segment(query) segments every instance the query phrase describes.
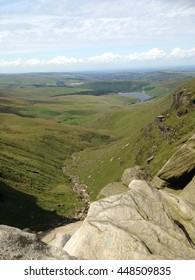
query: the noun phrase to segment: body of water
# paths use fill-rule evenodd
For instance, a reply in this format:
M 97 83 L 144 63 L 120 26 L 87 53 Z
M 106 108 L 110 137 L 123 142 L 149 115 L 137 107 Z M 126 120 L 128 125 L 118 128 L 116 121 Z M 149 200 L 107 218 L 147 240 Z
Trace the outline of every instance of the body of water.
M 140 99 L 142 102 L 148 100 L 152 98 L 152 97 L 148 95 L 143 92 L 119 92 L 118 94 L 121 96 L 128 96 Z

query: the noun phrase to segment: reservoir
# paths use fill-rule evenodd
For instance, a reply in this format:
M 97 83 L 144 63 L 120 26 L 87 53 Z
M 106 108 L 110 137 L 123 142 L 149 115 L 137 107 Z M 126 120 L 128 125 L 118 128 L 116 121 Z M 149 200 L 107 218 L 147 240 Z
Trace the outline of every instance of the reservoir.
M 140 99 L 141 102 L 151 99 L 152 97 L 148 95 L 143 92 L 119 92 L 118 94 L 121 96 L 127 96 L 136 98 Z

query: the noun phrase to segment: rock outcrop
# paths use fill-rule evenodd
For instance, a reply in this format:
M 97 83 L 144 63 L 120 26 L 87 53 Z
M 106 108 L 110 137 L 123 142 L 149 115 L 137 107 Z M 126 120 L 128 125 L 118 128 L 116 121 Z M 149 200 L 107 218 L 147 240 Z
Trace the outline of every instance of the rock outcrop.
M 195 136 L 193 136 L 184 144 L 178 150 L 151 181 L 149 177 L 141 167 L 137 166 L 133 168 L 126 169 L 123 174 L 120 182 L 108 184 L 100 193 L 99 198 L 104 197 L 98 201 L 91 203 L 87 216 L 80 228 L 76 230 L 70 238 L 66 238 L 65 232 L 55 235 L 52 241 L 47 243 L 62 248 L 69 254 L 81 259 L 185 259 L 195 259 L 195 176 L 189 184 L 194 171 L 194 144 Z M 178 195 L 170 193 L 169 185 L 182 190 Z
M 150 185 L 158 189 L 162 189 L 168 186 L 169 184 L 169 183 L 161 179 L 157 176 L 153 176 L 155 177 L 151 180 Z
M 195 246 L 195 204 L 190 203 L 181 197 L 176 195 L 174 195 L 166 191 L 162 191 L 162 193 L 164 201 L 165 209 L 169 209 L 169 214 L 173 220 L 176 225 L 180 227 L 183 232 L 188 240 L 190 244 L 192 244 L 194 249 L 195 249 L 194 244 Z
M 122 182 L 112 182 L 114 183 L 110 183 L 103 188 L 100 192 L 97 198 L 100 199 L 104 197 L 107 197 L 120 194 L 125 192 L 129 189 L 125 186 L 124 186 Z
M 126 186 L 128 186 L 132 180 L 138 179 L 143 180 L 147 180 L 149 179 L 149 175 L 147 174 L 146 170 L 145 170 L 139 166 L 134 166 L 136 167 L 129 168 L 125 170 L 123 174 L 121 179 L 122 183 Z
M 195 229 L 194 224 L 190 221 L 192 213 L 195 213 L 193 208 L 181 198 L 178 200 L 182 202 L 182 208 L 181 215 L 190 209 L 190 219 L 185 221 L 190 225 L 182 224 L 182 219 L 178 219 L 175 223 L 174 207 L 170 206 L 172 198 L 176 204 L 178 197 L 153 188 L 149 186 L 147 182 L 140 180 L 133 180 L 129 186 L 129 191 L 120 195 L 113 196 L 99 200 L 91 204 L 87 217 L 81 227 L 65 245 L 64 250 L 78 258 L 91 259 L 195 259 L 195 251 L 193 243 L 194 238 L 193 233 Z M 188 236 L 186 236 L 186 232 L 189 227 Z
M 194 85 L 189 83 L 189 84 L 181 89 L 178 89 L 173 95 L 173 100 L 172 109 L 173 107 L 176 111 L 178 117 L 182 117 L 181 116 L 186 114 L 190 111 L 195 109 L 194 105 L 195 103 L 195 96 Z
M 178 150 L 151 181 L 148 175 L 142 168 L 137 166 L 133 168 L 126 169 L 122 176 L 121 182 L 108 184 L 100 193 L 101 200 L 91 203 L 86 217 L 84 221 L 64 226 L 45 233 L 39 236 L 10 227 L 6 226 L 0 226 L 0 259 L 74 259 L 72 258 L 80 259 L 101 260 L 105 259 L 109 260 L 164 259 L 180 259 L 184 260 L 191 259 L 195 260 L 195 143 L 195 134 L 185 143 Z M 178 189 L 175 194 L 171 193 L 170 188 Z
M 23 231 L 19 229 L 3 225 L 0 225 L 0 260 L 47 260 L 45 259 L 54 260 L 65 260 L 76 259 L 69 256 L 66 252 L 62 250 L 48 245 L 40 241 L 35 234 L 31 234 Z
M 182 145 L 179 149 L 168 161 L 157 174 L 159 178 L 174 185 L 175 187 L 176 185 L 178 189 L 181 189 L 185 187 L 192 179 L 195 174 L 195 133 L 186 143 Z

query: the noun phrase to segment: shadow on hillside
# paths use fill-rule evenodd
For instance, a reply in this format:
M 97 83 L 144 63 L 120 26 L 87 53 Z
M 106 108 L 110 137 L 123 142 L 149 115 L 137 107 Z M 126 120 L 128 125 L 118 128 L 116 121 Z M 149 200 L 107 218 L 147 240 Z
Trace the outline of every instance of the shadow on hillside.
M 21 229 L 29 228 L 33 231 L 37 231 L 44 230 L 58 226 L 60 224 L 66 224 L 76 221 L 73 219 L 64 217 L 59 215 L 54 212 L 44 210 L 39 207 L 36 203 L 36 199 L 33 195 L 26 194 L 15 189 L 0 181 L 0 224 L 2 224 L 17 227 Z

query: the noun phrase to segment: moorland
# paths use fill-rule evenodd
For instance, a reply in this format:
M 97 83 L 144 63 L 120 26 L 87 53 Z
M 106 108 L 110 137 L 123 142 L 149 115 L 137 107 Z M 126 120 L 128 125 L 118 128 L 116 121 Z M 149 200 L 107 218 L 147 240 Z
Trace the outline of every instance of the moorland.
M 176 118 L 171 108 L 172 104 L 172 95 L 178 88 L 186 86 L 195 89 L 195 71 L 173 71 L 118 72 L 46 73 L 14 74 L 0 74 L 0 81 L 0 223 L 21 228 L 29 227 L 36 231 L 45 229 L 76 219 L 77 215 L 84 203 L 82 197 L 72 189 L 72 177 L 77 176 L 82 184 L 86 184 L 90 201 L 96 200 L 101 189 L 108 183 L 120 180 L 124 169 L 139 164 L 153 176 L 173 153 L 177 147 L 191 136 L 195 126 L 194 111 Z M 140 98 L 119 95 L 119 93 L 141 92 L 150 97 L 146 102 L 141 102 Z M 170 130 L 166 131 L 160 130 L 156 122 L 156 117 L 165 113 L 166 117 L 165 124 Z M 148 166 L 148 158 L 152 159 Z

